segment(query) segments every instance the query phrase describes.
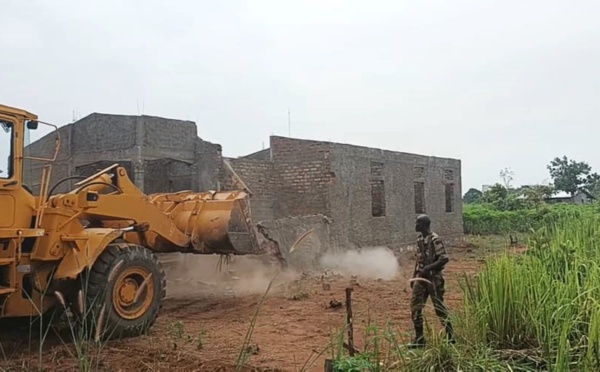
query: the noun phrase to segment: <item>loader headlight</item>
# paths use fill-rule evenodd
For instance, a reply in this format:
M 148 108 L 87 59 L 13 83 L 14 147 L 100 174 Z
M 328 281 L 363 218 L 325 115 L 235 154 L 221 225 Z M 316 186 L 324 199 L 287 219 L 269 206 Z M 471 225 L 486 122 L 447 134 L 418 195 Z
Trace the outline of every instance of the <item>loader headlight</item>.
M 77 206 L 81 208 L 93 208 L 97 206 L 99 195 L 96 191 L 85 191 L 87 192 L 82 192 L 77 195 Z
M 86 199 L 86 201 L 91 202 L 97 202 L 99 197 L 100 196 L 96 193 L 91 192 L 87 192 Z

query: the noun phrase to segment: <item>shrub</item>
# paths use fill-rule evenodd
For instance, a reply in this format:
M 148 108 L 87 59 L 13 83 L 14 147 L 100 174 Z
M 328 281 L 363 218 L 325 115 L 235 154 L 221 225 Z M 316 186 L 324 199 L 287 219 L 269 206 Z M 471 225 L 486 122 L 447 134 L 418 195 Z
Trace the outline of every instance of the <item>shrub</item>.
M 596 213 L 597 207 L 593 205 L 571 205 L 565 204 L 547 205 L 543 205 L 537 208 L 527 208 L 515 210 L 498 210 L 493 205 L 487 204 L 475 204 L 471 205 L 464 205 L 463 218 L 464 233 L 475 235 L 489 235 L 517 233 L 528 233 L 545 225 L 566 217 L 575 217 L 583 214 Z

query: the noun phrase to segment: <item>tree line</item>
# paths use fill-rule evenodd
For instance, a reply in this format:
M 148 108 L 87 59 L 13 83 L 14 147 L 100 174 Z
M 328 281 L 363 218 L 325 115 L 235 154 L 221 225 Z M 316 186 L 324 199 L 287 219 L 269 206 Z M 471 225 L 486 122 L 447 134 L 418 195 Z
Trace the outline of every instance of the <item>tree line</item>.
M 474 188 L 469 189 L 463 197 L 463 203 L 468 204 L 489 204 L 500 210 L 515 210 L 527 207 L 533 207 L 543 203 L 555 193 L 562 191 L 574 196 L 579 190 L 584 190 L 597 197 L 600 196 L 600 175 L 592 170 L 591 166 L 587 162 L 573 160 L 564 156 L 553 159 L 547 166 L 552 182 L 548 184 L 526 185 L 514 188 L 511 184 L 515 174 L 509 169 L 505 169 L 500 172 L 502 183 L 498 182 L 490 187 L 484 192 Z

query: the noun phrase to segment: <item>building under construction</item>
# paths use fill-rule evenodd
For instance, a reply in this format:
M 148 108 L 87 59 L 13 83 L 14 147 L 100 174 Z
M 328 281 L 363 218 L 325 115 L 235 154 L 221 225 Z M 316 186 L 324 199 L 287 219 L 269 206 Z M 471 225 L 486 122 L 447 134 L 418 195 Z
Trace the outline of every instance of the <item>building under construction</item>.
M 231 159 L 223 158 L 221 146 L 198 138 L 195 122 L 148 116 L 126 116 L 95 113 L 60 128 L 62 146 L 53 169 L 51 184 L 71 175 L 90 175 L 116 162 L 124 165 L 133 181 L 146 193 L 169 192 L 181 190 L 206 191 L 246 186 L 252 194 L 251 203 L 253 222 L 270 221 L 265 223 L 284 229 L 305 228 L 316 225 L 322 241 L 326 233 L 329 246 L 348 247 L 387 246 L 393 248 L 413 243 L 415 239 L 414 220 L 416 213 L 427 213 L 433 218 L 435 231 L 447 238 L 462 236 L 461 160 L 425 156 L 343 144 L 271 136 L 269 148 L 247 156 Z M 52 153 L 54 146 L 54 135 L 49 135 L 28 146 L 33 154 Z M 25 164 L 28 187 L 37 190 L 41 172 L 41 163 Z

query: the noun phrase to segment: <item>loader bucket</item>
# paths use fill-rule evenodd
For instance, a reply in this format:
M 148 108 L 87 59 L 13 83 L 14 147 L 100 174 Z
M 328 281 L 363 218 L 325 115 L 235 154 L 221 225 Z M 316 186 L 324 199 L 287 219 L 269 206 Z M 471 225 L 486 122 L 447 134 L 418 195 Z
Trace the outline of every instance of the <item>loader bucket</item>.
M 230 254 L 249 254 L 256 253 L 257 246 L 256 239 L 251 227 L 250 222 L 244 215 L 240 205 L 241 200 L 230 201 L 232 202 L 211 201 L 206 203 L 195 222 L 194 231 L 191 236 L 194 251 L 205 253 Z
M 190 236 L 193 253 L 202 254 L 230 254 L 241 255 L 258 253 L 258 243 L 250 216 L 250 211 L 247 194 L 242 191 L 226 191 L 213 193 L 198 193 L 180 194 L 180 198 L 174 198 L 172 194 L 168 197 L 164 193 L 165 199 L 154 197 L 154 202 L 160 205 L 161 209 L 168 211 L 179 229 Z

